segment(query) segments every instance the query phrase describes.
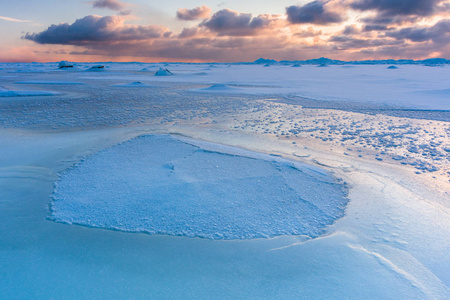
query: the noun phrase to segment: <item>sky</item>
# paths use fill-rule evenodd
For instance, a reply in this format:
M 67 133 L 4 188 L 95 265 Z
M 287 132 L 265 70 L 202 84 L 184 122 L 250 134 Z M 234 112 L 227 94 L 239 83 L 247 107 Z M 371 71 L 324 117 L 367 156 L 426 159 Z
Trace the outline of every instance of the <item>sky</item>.
M 254 1 L 232 0 L 217 1 L 203 0 L 172 0 L 163 2 L 143 0 L 88 0 L 15 0 L 2 3 L 0 11 L 0 62 L 44 62 L 65 60 L 84 62 L 100 61 L 185 62 L 230 62 L 253 61 L 261 57 L 279 60 L 301 60 L 322 57 L 347 60 L 386 59 L 421 59 L 437 57 L 450 58 L 450 0 L 340 0 L 316 1 L 264 0 Z

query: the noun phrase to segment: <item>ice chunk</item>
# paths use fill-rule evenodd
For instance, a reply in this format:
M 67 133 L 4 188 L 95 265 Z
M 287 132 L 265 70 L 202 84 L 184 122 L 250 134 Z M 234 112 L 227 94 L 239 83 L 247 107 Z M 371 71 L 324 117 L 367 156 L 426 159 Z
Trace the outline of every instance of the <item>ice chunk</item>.
M 172 72 L 167 69 L 164 69 L 160 67 L 158 71 L 155 74 L 155 76 L 170 76 L 175 75 Z
M 51 218 L 59 222 L 126 231 L 218 239 L 247 239 L 271 237 L 281 235 L 307 235 L 313 237 L 320 235 L 326 227 L 342 216 L 347 201 L 342 187 L 326 174 L 289 161 L 267 155 L 247 157 L 237 150 L 234 155 L 228 147 L 226 153 L 221 151 L 219 146 L 211 145 L 205 149 L 167 135 L 150 135 L 137 138 L 97 153 L 60 176 L 55 188 L 51 210 Z
M 72 64 L 67 61 L 61 61 L 58 66 L 59 69 L 72 68 L 73 68 L 73 64 Z

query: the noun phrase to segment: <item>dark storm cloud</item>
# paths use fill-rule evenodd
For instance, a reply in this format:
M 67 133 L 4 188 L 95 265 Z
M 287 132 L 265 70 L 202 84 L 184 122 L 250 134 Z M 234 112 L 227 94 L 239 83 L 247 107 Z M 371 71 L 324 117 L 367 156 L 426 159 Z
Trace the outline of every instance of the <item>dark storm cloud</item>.
M 211 31 L 219 34 L 220 35 L 243 36 L 256 34 L 257 31 L 266 27 L 270 23 L 270 19 L 268 16 L 262 15 L 253 18 L 251 14 L 243 13 L 239 13 L 228 9 L 224 9 L 217 12 L 209 19 L 201 23 L 201 25 L 207 28 Z
M 397 39 L 402 40 L 406 39 L 411 41 L 416 42 L 432 41 L 436 43 L 450 43 L 450 19 L 445 19 L 440 21 L 431 27 L 411 27 L 405 28 L 392 32 L 386 33 L 386 36 L 392 37 Z
M 343 17 L 339 13 L 335 12 L 328 11 L 324 6 L 327 2 L 317 1 L 313 1 L 302 6 L 298 6 L 294 5 L 286 8 L 286 12 L 289 22 L 295 24 L 302 24 L 306 23 L 322 25 L 333 23 L 339 23 L 343 21 Z
M 434 11 L 438 3 L 443 0 L 355 0 L 350 5 L 351 8 L 362 11 L 373 10 L 377 11 L 381 16 L 386 16 L 386 17 L 402 15 L 409 15 L 426 16 L 431 15 Z
M 177 18 L 181 20 L 187 20 L 185 21 L 196 20 L 206 19 L 210 16 L 211 12 L 211 9 L 204 5 L 203 6 L 194 8 L 195 9 L 185 9 L 187 8 L 178 9 L 177 14 Z
M 59 44 L 82 45 L 97 42 L 111 42 L 137 40 L 142 40 L 160 37 L 170 35 L 170 31 L 165 28 L 158 26 L 147 26 L 125 25 L 121 17 L 113 16 L 107 16 L 103 17 L 90 15 L 76 21 L 72 24 L 67 23 L 56 25 L 52 25 L 45 30 L 39 33 L 28 33 L 22 38 L 34 41 L 41 44 Z

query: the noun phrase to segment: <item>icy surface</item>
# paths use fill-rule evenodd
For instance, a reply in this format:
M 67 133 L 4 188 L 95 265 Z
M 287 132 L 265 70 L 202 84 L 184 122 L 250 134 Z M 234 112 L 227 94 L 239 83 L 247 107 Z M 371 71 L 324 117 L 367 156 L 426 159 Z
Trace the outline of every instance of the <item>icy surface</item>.
M 154 87 L 153 85 L 149 85 L 138 81 L 135 82 L 122 84 L 117 84 L 112 86 L 119 87 Z
M 211 86 L 206 88 L 199 89 L 199 91 L 216 92 L 225 92 L 229 91 L 234 92 L 239 92 L 240 89 L 224 84 L 215 84 Z
M 32 84 L 39 85 L 80 85 L 85 84 L 80 82 L 66 81 L 41 81 L 35 80 L 33 81 L 20 81 L 15 83 L 18 84 L 29 84 L 34 85 Z
M 4 88 L 0 87 L 0 97 L 18 97 L 37 96 L 49 96 L 56 95 L 59 93 L 50 91 L 28 90 L 8 90 Z
M 180 141 L 170 136 L 143 136 L 113 147 L 94 155 L 66 173 L 59 180 L 53 197 L 52 218 L 57 221 L 119 230 L 215 239 L 245 239 L 271 237 L 281 235 L 305 235 L 316 237 L 336 219 L 342 216 L 346 201 L 342 187 L 329 176 L 312 168 L 268 156 L 250 157 L 208 150 Z
M 308 64 L 296 69 L 279 63 L 265 69 L 262 65 L 225 64 L 166 64 L 177 76 L 153 76 L 161 64 L 107 62 L 104 72 L 85 72 L 93 63 L 75 63 L 73 68 L 58 69 L 58 63 L 0 63 L 1 92 L 20 90 L 52 90 L 60 94 L 50 97 L 0 97 L 0 260 L 0 299 L 90 299 L 94 298 L 195 299 L 450 299 L 450 151 L 450 122 L 449 65 L 434 67 L 401 64 L 397 70 L 388 70 L 386 65 L 331 65 L 323 69 Z M 169 133 L 198 150 L 195 156 L 206 150 L 282 164 L 276 155 L 318 166 L 348 183 L 348 200 L 344 216 L 326 228 L 318 239 L 300 235 L 287 235 L 270 238 L 224 240 L 130 233 L 63 224 L 49 220 L 49 202 L 60 173 L 75 165 L 81 168 L 93 158 L 99 159 L 114 146 L 141 135 Z M 270 159 L 208 146 L 198 140 L 271 154 Z M 216 83 L 239 88 L 239 92 L 197 92 Z M 299 196 L 312 185 L 307 180 L 286 182 Z M 136 81 L 155 86 L 151 88 L 116 88 L 116 84 L 128 84 Z M 114 177 L 107 164 L 98 178 L 115 178 L 120 185 L 124 177 Z M 45 86 L 35 82 L 83 82 L 83 85 L 57 84 Z M 178 134 L 191 137 L 196 143 L 184 141 Z M 316 205 L 329 216 L 335 211 Z M 125 215 L 135 207 L 123 206 Z M 167 165 L 161 172 L 170 172 L 171 165 Z

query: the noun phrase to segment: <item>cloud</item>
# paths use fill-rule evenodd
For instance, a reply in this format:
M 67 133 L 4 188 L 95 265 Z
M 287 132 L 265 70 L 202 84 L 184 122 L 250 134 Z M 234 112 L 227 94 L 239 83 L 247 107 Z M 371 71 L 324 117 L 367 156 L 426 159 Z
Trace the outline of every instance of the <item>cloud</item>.
M 124 7 L 124 5 L 120 2 L 117 0 L 95 0 L 93 3 L 93 7 L 96 8 L 106 8 L 117 11 L 121 11 Z
M 110 9 L 116 11 L 118 11 L 120 15 L 127 15 L 131 14 L 131 10 L 124 10 L 126 4 L 119 2 L 121 1 L 115 0 L 95 0 L 92 4 L 94 8 L 105 8 Z
M 195 20 L 208 19 L 211 14 L 211 9 L 208 7 L 204 5 L 200 6 L 202 7 L 197 7 L 193 9 L 182 8 L 178 9 L 177 14 L 177 18 L 181 20 L 192 21 L 190 20 Z
M 385 25 L 374 24 L 372 25 L 366 25 L 363 27 L 363 31 L 365 32 L 376 31 L 388 31 L 393 29 L 389 28 Z
M 352 35 L 360 33 L 360 29 L 358 29 L 358 27 L 354 24 L 350 24 L 352 25 L 348 25 L 344 28 L 343 33 L 345 35 Z
M 8 17 L 0 16 L 0 20 L 15 22 L 23 22 L 21 23 L 32 22 L 29 20 L 22 20 Z
M 316 0 L 308 3 L 302 6 L 293 5 L 286 8 L 286 12 L 287 16 L 289 22 L 295 24 L 302 24 L 307 23 L 311 24 L 324 25 L 332 23 L 339 23 L 343 21 L 343 17 L 339 13 L 330 11 L 324 6 L 330 2 L 325 2 Z
M 426 16 L 431 15 L 434 11 L 437 4 L 443 0 L 355 0 L 350 5 L 351 8 L 362 11 L 373 10 L 378 12 L 382 16 L 389 17 L 401 15 L 409 15 Z
M 310 2 L 302 6 L 291 6 L 286 9 L 287 16 L 274 15 L 268 14 L 255 16 L 226 9 L 222 9 L 191 27 L 183 28 L 181 32 L 172 33 L 167 27 L 152 25 L 136 25 L 126 24 L 128 17 L 116 16 L 98 16 L 92 15 L 81 18 L 72 23 L 55 24 L 40 32 L 24 34 L 23 39 L 34 41 L 33 47 L 41 52 L 35 54 L 48 55 L 49 60 L 54 60 L 56 55 L 52 49 L 65 48 L 67 53 L 65 59 L 78 55 L 72 60 L 118 60 L 169 61 L 252 61 L 259 57 L 269 57 L 280 60 L 304 59 L 323 56 L 346 60 L 385 58 L 420 58 L 440 55 L 445 57 L 450 55 L 450 20 L 445 11 L 435 11 L 431 16 L 413 15 L 414 10 L 396 15 L 392 2 L 404 0 L 380 1 L 380 5 L 374 6 L 376 1 L 362 0 L 331 0 Z M 201 6 L 190 10 L 186 9 L 177 10 L 183 15 L 177 19 L 201 19 L 202 11 L 210 13 Z M 446 7 L 443 2 L 431 0 L 436 7 Z M 361 5 L 356 12 L 348 13 L 355 4 Z M 316 25 L 335 25 L 324 28 Z M 47 44 L 59 44 L 64 46 L 51 46 Z M 419 19 L 424 21 L 419 23 L 412 22 Z M 425 26 L 429 22 L 435 24 Z M 363 9 L 368 12 L 360 13 Z
M 45 30 L 39 33 L 28 33 L 22 38 L 34 41 L 41 44 L 54 44 L 83 45 L 93 43 L 128 41 L 152 39 L 170 35 L 170 30 L 161 26 L 146 25 L 148 26 L 128 25 L 124 24 L 124 18 L 117 16 L 105 16 L 105 17 L 90 15 L 76 21 L 72 24 L 65 23 L 57 25 L 52 25 Z
M 450 43 L 450 19 L 445 19 L 440 21 L 433 26 L 429 27 L 413 27 L 405 28 L 392 32 L 386 33 L 386 36 L 392 37 L 399 40 L 404 40 L 406 39 L 415 42 L 419 42 L 432 41 L 436 43 Z
M 239 13 L 228 9 L 224 9 L 217 12 L 209 19 L 204 21 L 199 25 L 208 28 L 212 32 L 218 33 L 219 35 L 240 36 L 249 36 L 257 34 L 259 30 L 267 28 L 273 19 L 271 15 L 260 15 L 256 17 L 252 17 L 252 15 L 248 13 Z
M 300 37 L 305 38 L 321 36 L 322 35 L 322 31 L 315 31 L 313 27 L 309 27 L 305 30 L 303 30 L 300 32 L 295 33 L 294 35 Z

